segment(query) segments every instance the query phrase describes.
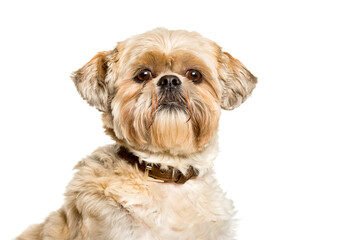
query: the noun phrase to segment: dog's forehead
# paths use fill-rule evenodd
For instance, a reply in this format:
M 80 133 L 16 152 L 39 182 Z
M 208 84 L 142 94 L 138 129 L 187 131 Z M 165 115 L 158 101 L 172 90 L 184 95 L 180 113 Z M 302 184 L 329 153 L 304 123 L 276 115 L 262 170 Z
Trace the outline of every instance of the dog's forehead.
M 165 53 L 164 51 L 157 49 L 152 49 L 142 53 L 134 59 L 131 60 L 131 67 L 136 68 L 148 68 L 156 72 L 160 72 L 169 70 L 177 72 L 181 72 L 190 69 L 200 69 L 211 68 L 208 66 L 212 64 L 212 60 L 208 62 L 208 57 L 202 58 L 201 56 L 188 51 L 182 50 L 175 50 L 169 53 Z
M 123 42 L 122 46 L 124 46 L 120 61 L 124 66 L 135 66 L 139 65 L 144 66 L 149 66 L 159 68 L 169 67 L 170 69 L 175 68 L 197 66 L 205 66 L 211 69 L 215 69 L 217 62 L 217 56 L 220 49 L 218 45 L 196 33 L 184 31 L 169 31 L 165 29 L 157 29 L 150 32 L 135 36 Z

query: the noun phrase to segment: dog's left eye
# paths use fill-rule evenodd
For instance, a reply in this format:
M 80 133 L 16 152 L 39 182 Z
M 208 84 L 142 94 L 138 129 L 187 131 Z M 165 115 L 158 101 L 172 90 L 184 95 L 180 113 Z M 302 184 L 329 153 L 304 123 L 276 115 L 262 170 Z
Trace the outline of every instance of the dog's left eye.
M 142 70 L 142 72 L 141 70 L 135 78 L 135 80 L 140 81 L 140 82 L 150 80 L 152 78 L 152 74 L 150 70 Z
M 192 70 L 188 70 L 186 73 L 186 77 L 191 80 L 195 83 L 200 83 L 202 79 L 202 76 L 200 72 L 196 70 L 190 69 Z

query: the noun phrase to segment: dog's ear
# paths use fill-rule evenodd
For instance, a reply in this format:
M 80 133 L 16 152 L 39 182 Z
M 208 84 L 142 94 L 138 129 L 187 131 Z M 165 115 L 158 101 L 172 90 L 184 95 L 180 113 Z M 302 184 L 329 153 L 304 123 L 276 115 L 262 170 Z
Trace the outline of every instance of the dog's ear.
M 218 57 L 218 61 L 219 65 L 218 70 L 219 77 L 221 81 L 222 86 L 222 90 L 221 107 L 226 110 L 231 110 L 237 107 L 246 100 L 246 99 L 251 93 L 255 86 L 257 82 L 257 78 L 250 73 L 240 61 L 234 58 L 228 53 L 224 52 L 220 52 L 220 57 Z
M 109 60 L 115 50 L 111 51 L 106 51 L 100 52 L 96 55 L 87 63 L 81 68 L 73 73 L 71 77 L 74 82 L 76 87 L 82 98 L 88 102 L 91 106 L 95 106 L 99 110 L 104 112 L 108 110 L 108 98 L 109 98 L 106 79 L 108 71 L 109 65 Z

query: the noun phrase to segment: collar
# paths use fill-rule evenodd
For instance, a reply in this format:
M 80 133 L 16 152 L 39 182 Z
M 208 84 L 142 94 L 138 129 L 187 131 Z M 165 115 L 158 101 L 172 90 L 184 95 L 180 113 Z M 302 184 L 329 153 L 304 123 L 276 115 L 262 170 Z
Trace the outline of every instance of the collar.
M 140 161 L 139 157 L 128 151 L 128 149 L 122 146 L 118 149 L 118 155 L 124 160 L 131 165 L 136 166 L 141 171 L 152 181 L 157 182 L 165 182 L 172 183 L 183 184 L 189 179 L 197 177 L 200 171 L 190 166 L 187 171 L 185 175 L 177 169 L 170 166 L 166 169 L 161 169 L 160 164 L 149 163 L 143 160 Z

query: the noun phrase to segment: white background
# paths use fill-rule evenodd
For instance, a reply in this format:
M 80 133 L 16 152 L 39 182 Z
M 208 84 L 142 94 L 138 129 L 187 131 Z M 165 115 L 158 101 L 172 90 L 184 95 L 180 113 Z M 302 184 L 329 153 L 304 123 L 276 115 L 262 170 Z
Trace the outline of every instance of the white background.
M 239 226 L 237 230 L 239 240 L 304 240 L 341 240 L 341 156 L 340 152 L 341 56 L 341 13 L 336 1 L 175 1 L 92 1 L 31 1 L 2 1 L 0 5 L 1 42 L 0 47 L 0 124 L 0 167 L 0 239 L 12 239 L 30 224 L 41 222 L 51 211 L 59 208 L 63 202 L 63 192 L 72 175 L 72 167 L 82 158 L 100 146 L 111 142 L 101 128 L 100 113 L 86 104 L 78 94 L 69 76 L 99 51 L 113 49 L 116 42 L 159 26 L 175 29 L 194 30 L 215 41 L 245 65 L 260 81 L 252 96 L 239 108 L 230 112 L 223 112 L 219 129 L 221 151 L 215 165 L 217 176 L 228 197 L 233 199 L 238 210 Z

